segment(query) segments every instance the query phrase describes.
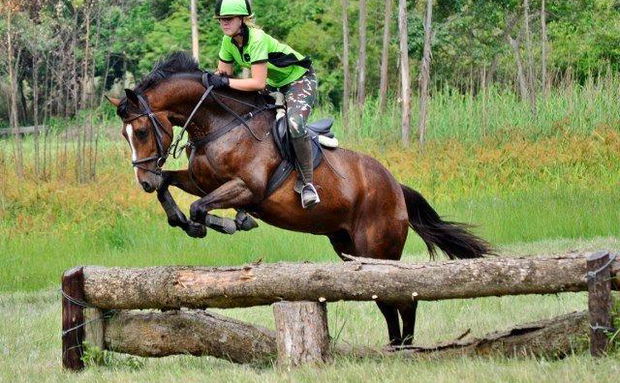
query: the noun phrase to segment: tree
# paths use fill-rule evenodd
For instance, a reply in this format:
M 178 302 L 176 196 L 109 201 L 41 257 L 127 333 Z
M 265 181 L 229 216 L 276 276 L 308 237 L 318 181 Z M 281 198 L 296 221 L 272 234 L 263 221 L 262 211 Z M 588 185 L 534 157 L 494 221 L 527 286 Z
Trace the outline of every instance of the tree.
M 389 48 L 390 42 L 390 28 L 392 13 L 392 4 L 393 0 L 385 0 L 385 14 L 383 36 L 382 50 L 380 74 L 380 107 L 382 111 L 385 108 L 387 92 L 388 82 Z
M 198 28 L 197 13 L 196 0 L 190 0 L 191 4 L 190 8 L 191 16 L 192 43 L 192 50 L 193 56 L 198 63 L 199 59 L 199 43 Z
M 403 145 L 408 146 L 409 144 L 410 126 L 410 110 L 411 98 L 409 72 L 408 42 L 407 21 L 407 0 L 399 0 L 398 26 L 399 30 L 400 64 L 402 104 L 401 137 Z
M 432 28 L 431 30 L 432 12 L 432 0 L 427 0 L 426 9 L 426 13 L 424 23 L 424 41 L 423 56 L 421 61 L 420 82 L 420 115 L 418 132 L 420 145 L 423 146 L 425 142 L 425 136 L 427 127 L 427 123 L 428 112 L 427 107 L 429 95 L 429 91 L 428 86 L 430 78 L 431 50 Z
M 343 43 L 343 53 L 342 62 L 344 74 L 343 87 L 343 126 L 346 131 L 348 127 L 348 114 L 350 103 L 350 78 L 349 55 L 349 33 L 348 10 L 348 0 L 342 0 L 343 24 L 342 23 Z
M 366 70 L 366 65 L 367 59 L 366 54 L 367 36 L 366 38 L 367 28 L 367 11 L 366 0 L 360 0 L 359 5 L 359 47 L 358 70 L 357 100 L 358 105 L 363 105 L 365 100 Z

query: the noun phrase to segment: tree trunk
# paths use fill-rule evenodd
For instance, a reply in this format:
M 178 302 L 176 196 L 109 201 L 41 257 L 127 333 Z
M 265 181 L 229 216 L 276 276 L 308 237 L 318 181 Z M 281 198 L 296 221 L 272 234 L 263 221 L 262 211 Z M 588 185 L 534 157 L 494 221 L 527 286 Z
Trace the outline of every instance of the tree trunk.
M 548 294 L 571 291 L 585 291 L 587 287 L 585 279 L 586 261 L 584 253 L 565 257 L 533 258 L 490 258 L 410 264 L 401 262 L 354 258 L 351 262 L 328 264 L 304 264 L 284 263 L 251 265 L 221 268 L 205 267 L 170 267 L 122 268 L 84 267 L 86 302 L 103 309 L 196 308 L 216 307 L 224 308 L 266 305 L 281 301 L 369 301 L 378 300 L 390 303 L 409 302 L 413 299 L 427 301 L 494 296 L 532 294 Z M 620 281 L 616 270 L 616 284 Z
M 343 130 L 348 131 L 348 124 L 350 101 L 350 86 L 351 82 L 350 75 L 349 52 L 350 48 L 349 37 L 348 8 L 348 0 L 342 0 L 343 34 L 343 69 L 344 73 L 343 96 Z
M 84 5 L 84 15 L 85 21 L 84 21 L 86 30 L 85 34 L 84 51 L 84 56 L 82 59 L 81 94 L 80 99 L 80 108 L 88 108 L 88 90 L 89 74 L 90 52 L 90 45 L 91 23 L 91 5 L 87 0 Z
M 191 16 L 191 20 L 192 42 L 192 53 L 195 60 L 199 63 L 199 39 L 198 30 L 197 13 L 197 9 L 196 0 L 190 0 L 191 5 L 190 8 Z
M 524 28 L 526 44 L 527 64 L 527 81 L 529 100 L 530 105 L 531 109 L 534 114 L 536 113 L 536 91 L 534 83 L 534 75 L 533 52 L 531 38 L 531 34 L 529 24 L 529 0 L 523 0 L 524 16 Z
M 306 364 L 319 364 L 327 362 L 331 359 L 329 351 L 329 337 L 326 304 L 317 302 L 278 302 L 273 305 L 276 329 L 276 341 L 278 353 L 278 364 L 285 366 L 298 366 Z
M 426 10 L 426 14 L 424 22 L 424 38 L 423 57 L 421 61 L 420 82 L 420 117 L 418 130 L 420 146 L 424 146 L 428 121 L 428 107 L 429 91 L 428 86 L 430 78 L 431 52 L 432 28 L 432 0 L 427 0 Z
M 367 39 L 366 35 L 367 31 L 367 11 L 366 0 L 360 0 L 359 5 L 359 47 L 358 70 L 357 102 L 361 107 L 365 101 L 366 70 L 366 51 Z
M 389 79 L 388 74 L 389 57 L 390 35 L 390 26 L 392 18 L 392 4 L 393 0 L 385 0 L 385 12 L 383 36 L 380 76 L 380 109 L 383 111 L 386 105 L 388 82 Z
M 546 17 L 545 0 L 541 0 L 541 58 L 541 88 L 544 95 L 547 95 L 549 87 L 548 88 L 547 69 L 547 51 L 548 39 L 546 27 Z
M 16 172 L 19 178 L 24 178 L 24 173 L 23 150 L 21 137 L 19 133 L 19 119 L 17 103 L 17 96 L 18 92 L 17 85 L 17 73 L 19 59 L 14 63 L 14 55 L 12 21 L 12 13 L 11 4 L 7 8 L 7 45 L 8 49 L 7 54 L 7 62 L 10 87 L 10 111 L 9 115 L 10 119 L 10 125 L 13 131 L 13 141 L 15 160 L 15 166 Z
M 407 0 L 399 0 L 399 8 L 398 25 L 399 29 L 400 63 L 402 109 L 401 132 L 401 138 L 404 146 L 409 146 L 410 138 L 411 95 L 409 75 L 410 77 L 408 50 L 407 14 Z
M 527 86 L 524 72 L 521 58 L 520 53 L 520 48 L 519 39 L 515 40 L 510 35 L 508 38 L 510 46 L 512 47 L 515 58 L 517 69 L 517 78 L 521 97 L 522 101 L 529 101 L 528 87 Z
M 35 174 L 36 178 L 40 178 L 41 174 L 41 166 L 39 142 L 40 142 L 39 117 L 39 83 L 38 79 L 39 63 L 39 58 L 37 54 L 33 52 L 33 65 L 32 82 L 33 90 L 32 88 L 33 98 L 33 122 L 35 127 L 34 138 L 34 160 Z
M 208 355 L 228 360 L 237 363 L 263 363 L 272 360 L 277 353 L 275 335 L 273 331 L 210 312 L 194 310 L 172 311 L 160 312 L 120 311 L 105 321 L 105 331 L 104 336 L 105 348 L 113 351 L 141 356 L 163 356 L 179 354 Z

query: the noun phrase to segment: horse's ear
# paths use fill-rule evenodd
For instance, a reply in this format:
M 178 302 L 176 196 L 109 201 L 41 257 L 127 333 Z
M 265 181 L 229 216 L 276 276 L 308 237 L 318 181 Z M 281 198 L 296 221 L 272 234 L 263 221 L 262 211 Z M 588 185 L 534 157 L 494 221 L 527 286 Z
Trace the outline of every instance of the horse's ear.
M 128 100 L 134 104 L 135 106 L 139 106 L 140 105 L 137 94 L 132 90 L 130 89 L 125 89 L 125 92 Z
M 106 95 L 103 96 L 108 100 L 106 101 L 110 102 L 113 106 L 118 107 L 120 104 L 121 100 L 116 98 L 110 97 L 109 97 Z

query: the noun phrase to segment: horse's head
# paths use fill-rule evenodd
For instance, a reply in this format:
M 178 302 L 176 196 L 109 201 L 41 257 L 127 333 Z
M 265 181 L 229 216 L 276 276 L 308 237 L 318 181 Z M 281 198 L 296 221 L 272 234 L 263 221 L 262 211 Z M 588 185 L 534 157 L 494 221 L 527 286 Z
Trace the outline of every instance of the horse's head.
M 161 186 L 163 181 L 161 170 L 168 155 L 168 151 L 172 141 L 173 130 L 167 111 L 151 109 L 151 105 L 146 95 L 142 95 L 126 88 L 126 97 L 119 99 L 107 98 L 111 103 L 117 107 L 117 113 L 123 122 L 122 134 L 128 142 L 131 148 L 132 158 L 131 158 L 138 184 L 147 192 L 153 192 Z

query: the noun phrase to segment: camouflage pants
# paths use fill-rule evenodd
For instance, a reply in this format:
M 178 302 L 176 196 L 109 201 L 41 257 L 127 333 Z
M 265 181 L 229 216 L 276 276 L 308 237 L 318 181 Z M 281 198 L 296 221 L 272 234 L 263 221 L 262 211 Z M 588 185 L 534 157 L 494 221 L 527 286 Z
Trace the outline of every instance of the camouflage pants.
M 301 137 L 306 135 L 306 125 L 309 116 L 316 101 L 316 94 L 318 81 L 312 68 L 302 77 L 298 80 L 288 85 L 284 86 L 279 89 L 285 96 L 287 111 L 289 130 L 293 138 Z

